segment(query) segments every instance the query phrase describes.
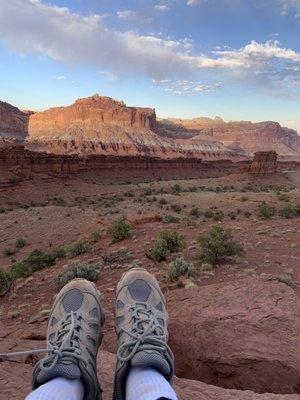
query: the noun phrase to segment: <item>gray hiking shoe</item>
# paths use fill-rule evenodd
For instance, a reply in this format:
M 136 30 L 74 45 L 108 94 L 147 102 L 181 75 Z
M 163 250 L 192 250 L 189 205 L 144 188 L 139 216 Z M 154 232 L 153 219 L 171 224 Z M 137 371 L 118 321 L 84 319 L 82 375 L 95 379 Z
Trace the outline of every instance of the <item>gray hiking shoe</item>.
M 104 313 L 101 304 L 100 295 L 96 287 L 93 283 L 83 279 L 75 279 L 64 286 L 57 296 L 51 311 L 47 331 L 47 340 L 49 355 L 39 361 L 35 367 L 33 374 L 33 389 L 43 384 L 56 377 L 63 377 L 69 379 L 81 379 L 85 389 L 84 400 L 97 400 L 102 398 L 102 391 L 97 377 L 96 360 L 99 346 L 102 340 L 102 328 L 104 321 Z
M 126 273 L 118 284 L 115 310 L 116 314 L 116 330 L 118 337 L 117 363 L 115 376 L 114 393 L 113 400 L 125 400 L 125 389 L 127 376 L 131 367 L 153 367 L 160 371 L 171 384 L 172 382 L 174 367 L 173 355 L 167 344 L 168 336 L 167 326 L 168 322 L 165 300 L 158 283 L 155 277 L 142 268 L 134 268 Z

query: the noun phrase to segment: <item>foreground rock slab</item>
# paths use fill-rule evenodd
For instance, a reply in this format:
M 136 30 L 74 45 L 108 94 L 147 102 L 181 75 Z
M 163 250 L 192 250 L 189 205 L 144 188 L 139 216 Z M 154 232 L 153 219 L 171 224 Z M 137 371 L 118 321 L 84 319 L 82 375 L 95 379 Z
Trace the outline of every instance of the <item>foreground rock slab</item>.
M 175 388 L 180 400 L 236 400 L 295 400 L 300 399 L 298 395 L 257 394 L 249 391 L 228 390 L 210 385 L 200 382 L 175 378 Z M 5 361 L 0 364 L 0 400 L 6 400 L 10 399 L 19 400 L 24 400 L 25 396 L 30 392 L 32 365 L 17 362 Z M 99 367 L 98 374 L 100 376 L 104 392 L 103 395 L 103 400 L 111 400 L 112 396 L 115 359 L 113 354 L 101 351 L 98 356 L 98 363 Z
M 300 329 L 299 306 L 299 299 L 291 288 L 286 285 L 274 280 L 251 278 L 247 278 L 238 282 L 216 284 L 203 287 L 199 290 L 179 290 L 170 292 L 168 298 L 170 306 L 170 343 L 175 355 L 177 375 L 184 378 L 195 379 L 211 384 L 227 388 L 246 390 L 252 390 L 258 393 L 300 393 L 300 359 L 299 336 Z

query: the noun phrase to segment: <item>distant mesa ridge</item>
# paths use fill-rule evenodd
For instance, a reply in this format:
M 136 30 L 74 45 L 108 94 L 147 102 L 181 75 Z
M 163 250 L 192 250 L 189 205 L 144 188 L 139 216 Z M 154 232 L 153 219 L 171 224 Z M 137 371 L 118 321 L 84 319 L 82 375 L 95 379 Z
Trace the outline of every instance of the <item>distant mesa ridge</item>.
M 204 160 L 215 160 L 226 159 L 237 161 L 247 158 L 257 151 L 276 151 L 280 158 L 300 160 L 300 138 L 295 130 L 281 127 L 277 122 L 268 122 L 254 123 L 246 121 L 234 122 L 226 122 L 218 116 L 213 119 L 201 117 L 188 120 L 175 118 L 165 119 L 157 119 L 155 109 L 142 107 L 128 107 L 124 102 L 96 94 L 92 96 L 76 100 L 74 104 L 64 107 L 54 107 L 41 112 L 22 111 L 7 103 L 0 101 L 0 147 L 11 141 L 24 141 L 26 148 L 31 150 L 57 154 L 81 154 L 86 155 L 95 154 L 125 156 L 141 156 L 165 158 L 200 158 Z

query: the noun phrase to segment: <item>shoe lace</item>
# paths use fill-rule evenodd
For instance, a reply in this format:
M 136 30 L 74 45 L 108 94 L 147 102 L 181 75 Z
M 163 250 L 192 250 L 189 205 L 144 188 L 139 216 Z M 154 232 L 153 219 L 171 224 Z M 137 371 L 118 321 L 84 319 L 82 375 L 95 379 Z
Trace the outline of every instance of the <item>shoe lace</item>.
M 126 333 L 132 340 L 125 342 L 118 348 L 117 355 L 119 361 L 124 362 L 131 360 L 138 351 L 145 350 L 154 350 L 164 354 L 166 352 L 170 350 L 167 344 L 167 338 L 164 330 L 157 320 L 157 312 L 152 310 L 153 309 L 143 302 L 136 302 L 130 309 L 131 315 L 132 329 L 130 331 L 123 327 L 122 331 Z
M 60 328 L 57 334 L 57 339 L 54 345 L 45 349 L 39 349 L 24 351 L 14 352 L 0 353 L 0 357 L 10 357 L 47 353 L 50 355 L 41 360 L 39 365 L 41 370 L 48 370 L 52 369 L 56 366 L 60 359 L 67 357 L 83 361 L 86 365 L 86 362 L 81 355 L 80 343 L 80 339 L 79 335 L 81 315 L 72 311 L 71 313 L 67 314 L 65 320 L 62 321 Z

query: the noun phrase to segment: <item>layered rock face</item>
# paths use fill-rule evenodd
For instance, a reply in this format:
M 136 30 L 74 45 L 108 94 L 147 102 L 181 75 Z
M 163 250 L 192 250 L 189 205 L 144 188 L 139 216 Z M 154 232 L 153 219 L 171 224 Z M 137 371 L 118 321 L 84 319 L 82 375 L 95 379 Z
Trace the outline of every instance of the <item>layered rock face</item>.
M 0 137 L 6 137 L 20 139 L 24 139 L 28 132 L 28 124 L 29 118 L 32 113 L 30 112 L 24 112 L 13 106 L 7 103 L 0 101 Z
M 163 136 L 177 138 L 208 138 L 221 142 L 229 149 L 248 154 L 252 154 L 259 150 L 266 151 L 275 150 L 281 157 L 300 158 L 300 138 L 294 130 L 282 127 L 276 122 L 268 122 L 254 123 L 246 121 L 234 122 L 224 122 L 219 116 L 214 119 L 206 118 L 197 118 L 189 120 L 179 119 L 172 119 L 159 121 L 158 128 Z
M 261 151 L 254 154 L 254 158 L 249 168 L 250 173 L 254 175 L 263 175 L 272 174 L 276 172 L 277 170 L 277 154 L 275 151 L 263 152 L 265 151 Z
M 236 282 L 215 284 L 201 287 L 201 291 L 192 289 L 188 292 L 184 289 L 168 294 L 170 321 L 170 344 L 175 354 L 176 372 L 178 376 L 202 381 L 206 383 L 223 387 L 245 390 L 252 390 L 258 393 L 300 393 L 300 374 L 299 323 L 299 299 L 293 289 L 284 284 L 266 279 L 247 278 Z

